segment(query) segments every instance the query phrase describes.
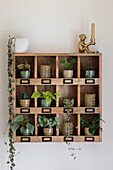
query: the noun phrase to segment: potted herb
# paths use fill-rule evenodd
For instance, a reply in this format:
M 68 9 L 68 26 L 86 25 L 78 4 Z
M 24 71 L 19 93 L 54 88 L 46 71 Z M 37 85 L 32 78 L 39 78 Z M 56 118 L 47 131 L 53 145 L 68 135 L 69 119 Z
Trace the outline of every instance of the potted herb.
M 34 92 L 31 97 L 32 98 L 42 98 L 41 102 L 41 106 L 44 107 L 50 107 L 52 100 L 56 100 L 56 96 L 60 97 L 63 96 L 59 93 L 56 93 L 52 94 L 52 93 L 48 91 L 39 93 L 38 91 L 36 92 Z
M 95 76 L 95 72 L 92 68 L 90 61 L 88 64 L 88 68 L 85 64 L 85 69 L 86 69 L 85 73 L 85 77 L 88 78 L 94 78 Z
M 56 118 L 58 117 L 51 118 L 47 118 L 44 116 L 39 116 L 38 119 L 38 127 L 43 127 L 43 132 L 44 136 L 52 136 L 53 134 L 53 128 L 55 125 L 58 130 L 59 127 L 61 119 Z
M 27 93 L 23 93 L 22 95 L 22 99 L 19 100 L 21 108 L 22 107 L 29 107 L 30 103 L 30 99 L 28 98 L 28 94 Z
M 23 78 L 29 78 L 30 76 L 30 72 L 31 68 L 30 70 L 30 64 L 26 64 L 28 63 L 24 64 L 21 64 L 17 65 L 17 67 L 20 71 L 21 69 L 20 73 L 20 77 Z
M 26 118 L 22 115 L 18 115 L 18 117 L 17 115 L 14 121 L 13 130 L 14 131 L 15 131 L 20 128 L 20 131 L 23 136 L 29 136 L 31 133 L 33 136 L 34 128 L 34 124 L 33 126 L 30 122 L 29 124 L 29 119 Z
M 64 97 L 66 98 L 63 98 L 64 107 L 73 107 L 74 105 L 74 98 L 68 97 Z
M 61 64 L 65 64 L 64 65 L 66 69 L 66 70 L 63 71 L 63 77 L 66 78 L 72 78 L 73 76 L 72 63 L 76 63 L 76 59 L 74 59 L 68 58 L 66 62 L 65 59 L 61 59 L 60 62 Z
M 81 126 L 82 127 L 84 127 L 84 132 L 86 136 L 90 136 L 96 134 L 94 133 L 100 129 L 102 130 L 102 127 L 100 127 L 98 122 L 101 121 L 106 122 L 104 120 L 100 119 L 100 115 L 97 115 L 91 123 L 90 123 L 86 120 L 84 119 L 82 115 L 80 116 Z

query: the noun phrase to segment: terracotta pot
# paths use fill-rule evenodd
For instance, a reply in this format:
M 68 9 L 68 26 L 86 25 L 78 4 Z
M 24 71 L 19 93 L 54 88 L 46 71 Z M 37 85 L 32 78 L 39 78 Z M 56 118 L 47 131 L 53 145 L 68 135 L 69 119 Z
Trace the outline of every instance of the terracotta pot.
M 47 102 L 45 99 L 42 99 L 41 102 L 41 106 L 44 107 L 50 107 L 51 103 L 52 102 L 48 103 Z
M 69 104 L 69 106 L 73 107 L 74 105 L 74 99 L 72 97 L 71 101 L 71 105 L 70 105 L 69 100 L 70 99 L 65 99 L 64 105 L 68 106 Z
M 88 107 L 95 107 L 95 102 L 96 94 L 85 94 L 85 106 Z
M 40 68 L 40 77 L 43 78 L 50 78 L 51 76 L 51 65 L 41 65 Z
M 53 134 L 53 128 L 48 129 L 50 128 L 43 128 L 43 132 L 44 136 L 52 136 Z
M 23 78 L 29 78 L 30 76 L 30 71 L 21 71 L 20 73 L 20 77 Z
M 89 133 L 89 128 L 87 127 L 85 127 L 84 130 L 85 135 L 87 136 L 91 136 L 93 135 Z
M 66 78 L 72 78 L 73 76 L 73 70 L 64 70 L 63 73 L 63 77 Z
M 20 106 L 23 107 L 29 107 L 30 103 L 30 99 L 20 99 Z
M 85 73 L 85 77 L 88 78 L 94 78 L 95 76 L 95 71 L 93 70 L 86 70 Z
M 68 129 L 68 122 L 63 122 L 62 129 L 62 134 L 66 136 L 69 134 L 65 131 Z M 70 130 L 69 135 L 73 135 L 73 122 L 70 122 Z

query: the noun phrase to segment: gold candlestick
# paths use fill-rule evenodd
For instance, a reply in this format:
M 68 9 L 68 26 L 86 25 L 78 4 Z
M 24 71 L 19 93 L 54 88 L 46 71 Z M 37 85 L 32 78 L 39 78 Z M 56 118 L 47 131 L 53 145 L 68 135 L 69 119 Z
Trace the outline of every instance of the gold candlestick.
M 92 23 L 91 28 L 91 43 L 94 44 L 95 42 L 95 25 L 96 24 Z

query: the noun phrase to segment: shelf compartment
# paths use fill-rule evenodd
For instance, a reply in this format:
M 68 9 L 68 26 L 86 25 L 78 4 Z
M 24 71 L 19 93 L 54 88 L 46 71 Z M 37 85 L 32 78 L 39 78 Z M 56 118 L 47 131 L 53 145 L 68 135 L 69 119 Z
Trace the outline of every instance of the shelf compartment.
M 39 93 L 43 92 L 48 91 L 52 93 L 52 94 L 56 93 L 56 86 L 54 85 L 49 85 L 51 86 L 45 85 L 38 85 L 37 87 L 37 91 L 41 92 Z M 37 99 L 37 107 L 41 107 L 41 99 L 39 99 L 41 98 Z M 51 107 L 56 107 L 56 101 L 54 100 L 52 100 Z
M 85 107 L 85 94 L 95 94 L 96 95 L 95 100 L 95 107 L 99 107 L 99 87 L 97 84 L 96 86 L 94 85 L 89 86 L 91 85 L 81 85 L 80 88 L 80 97 L 81 101 L 80 99 L 80 105 L 81 107 Z
M 23 115 L 25 118 L 29 119 L 29 123 L 33 124 L 35 128 L 35 114 L 25 114 Z M 22 136 L 23 137 L 20 132 L 20 128 L 16 131 L 16 136 Z M 34 132 L 33 135 L 30 135 L 30 136 L 35 136 L 35 129 L 34 129 Z M 28 137 L 28 136 L 25 136 L 25 137 Z M 25 139 L 28 140 L 28 138 Z M 16 116 L 18 116 L 16 115 Z M 25 142 L 23 141 L 23 142 Z M 24 140 L 24 139 L 23 140 Z
M 37 77 L 40 78 L 40 66 L 43 65 L 51 65 L 51 78 L 55 78 L 56 76 L 56 56 L 37 56 Z
M 70 114 L 70 122 L 73 122 L 73 135 L 71 136 L 76 136 L 77 134 L 77 128 L 76 130 L 77 122 L 77 114 Z M 63 131 L 62 133 L 63 127 L 63 122 L 67 122 L 67 119 L 68 115 L 66 114 L 60 114 L 59 117 L 61 119 L 59 128 L 59 132 L 60 136 L 63 136 Z
M 73 70 L 73 78 L 77 78 L 77 56 L 59 56 L 59 78 L 63 78 L 63 70 Z M 66 62 L 68 58 L 75 59 L 76 59 L 76 63 L 72 63 L 71 66 L 72 64 L 72 69 L 69 69 L 65 68 L 64 64 L 62 64 L 60 63 L 61 59 L 65 59 Z
M 85 120 L 86 120 L 90 123 L 92 123 L 92 122 L 97 115 L 98 114 L 94 115 L 96 114 L 81 114 Z M 86 135 L 84 133 L 84 127 L 80 127 L 80 135 L 82 136 Z M 96 133 L 95 131 L 95 134 L 92 136 L 99 136 L 99 129 Z M 99 126 L 99 121 L 98 124 Z M 90 137 L 89 135 L 88 137 Z
M 33 85 L 29 86 L 30 85 L 25 85 L 21 86 L 20 85 L 16 86 L 16 107 L 20 107 L 19 100 L 22 99 L 22 93 L 27 93 L 29 96 L 30 102 L 30 106 L 28 107 L 34 107 L 34 99 L 31 98 L 32 93 L 33 95 L 34 90 L 34 86 Z
M 62 107 L 64 106 L 63 102 L 63 98 L 68 97 L 74 98 L 74 107 L 78 106 L 77 105 L 77 86 L 75 85 L 72 86 L 68 85 L 62 86 L 64 85 L 61 85 L 57 88 L 59 89 L 58 92 L 62 94 L 62 97 L 59 98 L 59 106 Z
M 31 68 L 30 74 L 30 78 L 34 78 L 34 56 L 29 56 L 25 55 L 27 56 L 16 56 L 15 58 L 15 62 L 16 74 L 16 78 L 20 78 L 20 71 L 17 67 L 18 64 L 23 64 L 27 63 L 30 64 Z
M 95 78 L 99 78 L 99 56 L 81 56 L 80 59 L 80 76 L 81 78 L 85 78 L 85 72 L 86 68 L 85 70 L 85 65 L 88 66 L 88 63 L 91 62 L 92 68 L 94 71 L 95 69 Z
M 43 114 L 38 114 L 37 119 L 37 126 L 38 124 L 38 117 L 41 116 L 45 116 L 47 118 L 52 118 L 56 117 L 56 114 L 45 114 L 41 115 Z M 38 134 L 36 135 L 40 136 L 43 136 L 43 128 L 42 127 L 38 127 Z M 54 125 L 53 130 L 53 136 L 56 136 L 56 127 Z M 44 137 L 46 137 L 45 135 Z M 49 137 L 51 137 L 50 135 Z

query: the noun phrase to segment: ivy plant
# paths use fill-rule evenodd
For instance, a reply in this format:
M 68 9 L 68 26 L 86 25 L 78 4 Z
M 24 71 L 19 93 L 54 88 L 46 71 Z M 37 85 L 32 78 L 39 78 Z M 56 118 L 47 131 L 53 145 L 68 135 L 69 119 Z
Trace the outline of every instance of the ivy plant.
M 51 100 L 56 100 L 56 96 L 60 97 L 63 96 L 59 93 L 56 93 L 52 94 L 52 93 L 48 91 L 42 92 L 41 93 L 37 91 L 38 92 L 34 92 L 31 97 L 32 98 L 43 98 L 48 102 L 46 103 L 50 103 L 53 101 Z
M 74 59 L 68 58 L 66 59 L 68 60 L 62 59 L 60 61 L 61 64 L 64 64 L 65 67 L 69 69 L 73 68 L 72 67 L 72 63 L 76 63 L 76 59 L 72 58 Z

